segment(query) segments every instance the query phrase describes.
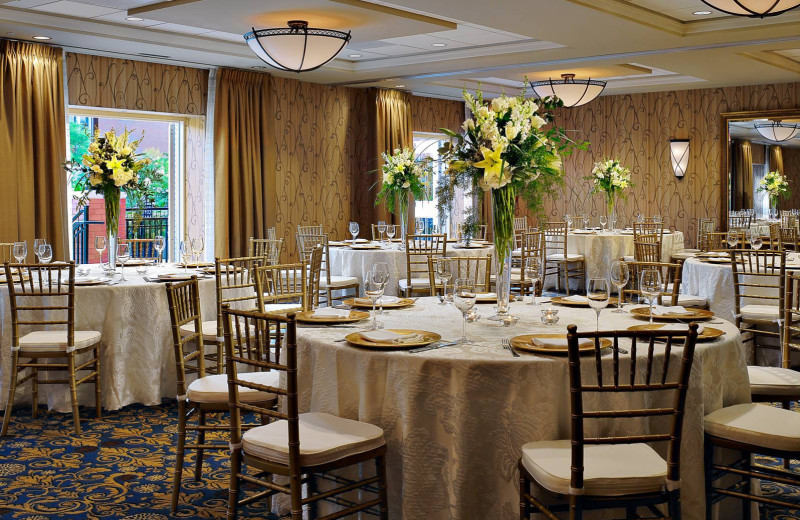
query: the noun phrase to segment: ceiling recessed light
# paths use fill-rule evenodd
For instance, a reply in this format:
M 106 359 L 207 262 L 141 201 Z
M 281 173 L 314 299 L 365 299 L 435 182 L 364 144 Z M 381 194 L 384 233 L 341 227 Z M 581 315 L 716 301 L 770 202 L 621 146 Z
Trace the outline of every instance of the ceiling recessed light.
M 448 45 L 445 43 L 437 42 L 432 44 L 433 47 L 445 47 Z
M 362 54 L 354 53 L 347 55 L 351 58 L 359 58 L 363 56 Z
M 712 11 L 700 10 L 702 11 L 697 11 L 693 12 L 693 15 L 701 16 L 706 15 L 711 15 L 712 13 Z
M 265 69 L 268 67 L 264 66 L 251 66 L 252 69 L 261 70 L 261 69 Z
M 407 86 L 403 84 L 399 84 L 394 86 L 396 87 L 394 88 L 404 88 Z
M 143 18 L 133 16 L 129 16 L 125 18 L 127 19 L 125 20 L 132 21 L 143 21 Z
M 51 40 L 51 38 L 47 36 L 42 36 L 36 35 L 38 36 L 33 36 L 33 39 L 38 40 Z

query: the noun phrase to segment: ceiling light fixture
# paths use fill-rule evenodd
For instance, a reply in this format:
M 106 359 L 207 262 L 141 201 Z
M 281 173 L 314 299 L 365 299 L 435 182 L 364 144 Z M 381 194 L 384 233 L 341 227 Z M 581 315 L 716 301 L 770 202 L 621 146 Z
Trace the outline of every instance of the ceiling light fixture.
M 689 156 L 689 151 L 690 143 L 688 139 L 670 139 L 670 154 L 672 167 L 676 177 L 680 179 L 684 177 L 688 166 Z
M 774 121 L 766 123 L 758 123 L 754 125 L 759 134 L 770 141 L 777 142 L 784 142 L 792 139 L 800 133 L 800 125 L 796 124 L 785 123 Z
M 347 55 L 351 58 L 359 58 L 363 56 L 362 54 L 355 53 Z
M 126 20 L 131 21 L 143 21 L 143 18 L 132 16 L 128 16 L 127 18 L 126 16 Z
M 700 11 L 696 11 L 692 13 L 693 15 L 700 16 L 710 15 L 713 14 L 712 11 L 708 11 L 702 10 Z
M 445 47 L 448 45 L 445 43 L 437 42 L 432 44 L 433 47 L 437 47 L 442 48 L 440 47 Z
M 404 88 L 407 86 L 403 84 L 399 84 L 394 86 L 396 87 L 394 88 Z
M 800 6 L 800 0 L 701 0 L 707 5 L 715 9 L 728 14 L 740 16 L 763 18 L 769 16 L 775 16 Z
M 33 39 L 38 40 L 51 40 L 51 37 L 39 35 L 35 36 L 33 36 Z
M 551 96 L 557 97 L 563 101 L 565 107 L 574 107 L 583 105 L 595 99 L 604 89 L 606 85 L 606 81 L 593 80 L 590 78 L 586 80 L 581 79 L 575 80 L 575 74 L 561 74 L 562 80 L 554 80 L 551 78 L 547 80 L 531 82 L 531 86 L 538 97 L 543 98 Z
M 336 30 L 316 28 L 308 28 L 308 22 L 300 20 L 293 20 L 288 22 L 288 28 L 254 29 L 243 36 L 245 40 L 256 55 L 267 64 L 277 69 L 285 71 L 302 72 L 317 69 L 335 58 L 338 54 L 351 39 L 351 33 Z

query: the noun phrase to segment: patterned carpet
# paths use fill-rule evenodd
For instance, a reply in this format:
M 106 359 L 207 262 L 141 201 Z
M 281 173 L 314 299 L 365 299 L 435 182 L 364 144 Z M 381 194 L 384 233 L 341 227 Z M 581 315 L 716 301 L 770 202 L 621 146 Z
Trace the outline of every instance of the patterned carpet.
M 174 456 L 173 444 L 177 426 L 175 401 L 165 401 L 160 407 L 131 406 L 116 412 L 107 412 L 101 422 L 84 415 L 82 436 L 72 436 L 70 416 L 43 411 L 37 420 L 30 419 L 30 407 L 17 407 L 10 427 L 10 436 L 0 440 L 0 519 L 40 520 L 63 519 L 168 520 Z M 226 451 L 215 451 L 207 456 L 203 482 L 192 480 L 193 456 L 188 456 L 177 518 L 208 519 L 225 519 L 229 468 Z M 765 483 L 763 494 L 791 496 L 800 504 L 800 489 Z M 789 511 L 764 507 L 762 517 L 768 520 L 800 519 L 800 511 Z M 239 517 L 243 519 L 267 517 L 263 504 L 242 508 Z M 760 463 L 778 465 L 780 461 L 761 458 Z

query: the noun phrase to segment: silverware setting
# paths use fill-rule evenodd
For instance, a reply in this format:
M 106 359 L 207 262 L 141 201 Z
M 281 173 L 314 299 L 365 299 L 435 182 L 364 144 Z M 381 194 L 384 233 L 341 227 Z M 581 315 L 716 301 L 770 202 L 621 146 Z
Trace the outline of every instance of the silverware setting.
M 426 346 L 412 349 L 407 352 L 412 353 L 426 352 L 424 351 L 434 350 L 448 346 L 454 345 L 458 343 L 457 341 L 444 342 L 436 342 Z
M 510 351 L 514 358 L 515 357 L 520 357 L 520 355 L 513 347 L 508 339 L 504 339 L 503 338 L 502 343 L 503 348 L 509 351 Z

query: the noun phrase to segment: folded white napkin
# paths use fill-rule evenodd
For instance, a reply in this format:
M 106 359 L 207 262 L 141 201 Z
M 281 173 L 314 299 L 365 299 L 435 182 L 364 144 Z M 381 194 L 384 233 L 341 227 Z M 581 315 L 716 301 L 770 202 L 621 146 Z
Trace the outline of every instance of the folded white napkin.
M 398 302 L 401 299 L 395 296 L 391 296 L 383 295 L 378 301 L 377 299 L 376 305 L 385 304 L 389 304 Z M 356 299 L 360 303 L 372 303 L 371 299 L 367 297 L 360 297 Z
M 563 299 L 561 300 L 566 301 L 578 303 L 587 303 L 589 299 L 585 296 L 581 295 L 573 295 L 571 296 L 561 298 Z
M 710 251 L 712 252 L 708 252 L 704 253 L 704 256 L 713 257 L 729 257 L 729 253 L 725 252 Z
M 659 327 L 658 330 L 663 331 L 688 331 L 688 325 L 680 323 L 672 323 L 668 324 L 664 324 Z M 702 324 L 698 324 L 698 331 L 697 329 L 698 334 L 702 334 L 704 330 L 704 326 Z
M 496 299 L 498 295 L 494 292 L 489 292 L 487 293 L 477 293 L 476 296 L 477 299 Z
M 350 314 L 350 310 L 331 308 L 333 307 L 328 307 L 324 308 L 320 308 L 315 310 L 312 317 L 320 317 L 318 318 L 326 317 L 349 318 Z
M 375 331 L 361 332 L 362 338 L 372 342 L 379 342 L 384 343 L 388 342 L 397 343 L 402 343 L 416 341 L 422 338 L 422 335 L 417 333 L 404 334 L 398 333 L 388 330 L 379 330 Z
M 688 310 L 682 306 L 654 306 L 652 310 L 652 315 L 690 315 L 694 313 Z
M 539 337 L 534 337 L 532 340 L 533 345 L 540 347 L 566 349 L 568 346 L 568 342 L 566 337 L 549 338 Z M 582 347 L 587 348 L 593 345 L 593 340 L 588 338 L 579 339 L 579 346 Z

